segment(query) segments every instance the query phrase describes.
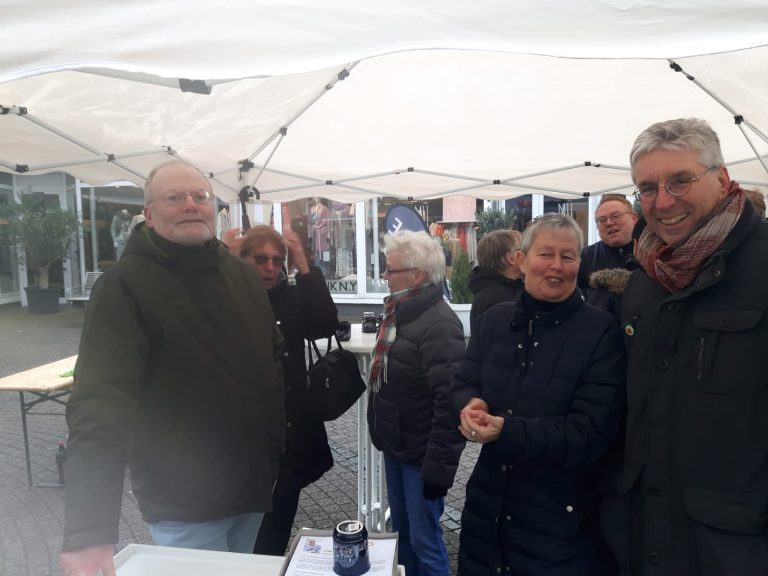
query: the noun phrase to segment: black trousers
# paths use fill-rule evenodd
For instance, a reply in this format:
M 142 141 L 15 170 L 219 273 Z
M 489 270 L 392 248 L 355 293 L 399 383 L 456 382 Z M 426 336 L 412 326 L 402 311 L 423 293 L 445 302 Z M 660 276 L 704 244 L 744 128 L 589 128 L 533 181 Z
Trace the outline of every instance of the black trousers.
M 290 539 L 294 520 L 297 510 L 301 489 L 273 498 L 273 511 L 265 514 L 259 532 L 254 548 L 254 554 L 281 556 L 285 555 L 287 546 Z

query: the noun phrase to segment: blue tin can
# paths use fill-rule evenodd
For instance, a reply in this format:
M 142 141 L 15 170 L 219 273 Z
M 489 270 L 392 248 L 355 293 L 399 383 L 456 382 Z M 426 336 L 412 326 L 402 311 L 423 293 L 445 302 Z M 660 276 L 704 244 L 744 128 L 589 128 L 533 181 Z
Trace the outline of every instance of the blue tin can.
M 338 524 L 334 530 L 333 535 L 334 560 L 333 571 L 340 576 L 359 576 L 367 572 L 370 568 L 370 561 L 368 553 L 368 536 L 366 528 L 361 522 L 354 520 L 346 520 Z

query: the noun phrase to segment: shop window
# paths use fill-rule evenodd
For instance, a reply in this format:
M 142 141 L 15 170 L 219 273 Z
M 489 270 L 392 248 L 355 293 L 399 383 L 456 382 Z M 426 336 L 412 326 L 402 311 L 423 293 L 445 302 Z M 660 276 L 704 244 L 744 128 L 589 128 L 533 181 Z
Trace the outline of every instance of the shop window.
M 430 200 L 412 201 L 389 197 L 365 201 L 366 244 L 368 248 L 366 260 L 366 289 L 368 293 L 388 293 L 387 281 L 382 277 L 386 266 L 386 259 L 380 249 L 386 229 L 386 216 L 395 205 L 406 205 L 415 212 L 433 237 L 438 238 L 443 246 L 448 268 L 446 276 L 450 277 L 452 260 L 462 249 L 467 252 L 471 261 L 475 260 L 476 246 L 476 233 L 475 212 L 483 210 L 483 201 L 472 198 L 468 200 L 464 211 L 456 210 L 456 205 L 462 203 L 454 198 L 448 201 L 448 207 L 443 198 Z
M 316 197 L 289 202 L 283 212 L 283 229 L 290 225 L 305 242 L 305 249 L 312 263 L 321 270 L 332 294 L 358 294 L 356 264 L 357 250 L 355 232 L 355 215 L 356 205 L 352 203 L 342 203 Z
M 588 231 L 589 203 L 587 198 L 563 199 L 544 196 L 544 213 L 554 213 L 565 214 L 574 218 L 582 229 L 584 245 L 588 244 Z
M 16 247 L 11 244 L 6 234 L 3 230 L 3 226 L 0 224 L 0 296 L 11 293 L 15 293 L 19 291 L 18 276 L 17 271 L 18 265 L 16 255 Z M 0 187 L 0 205 L 8 203 L 12 201 L 12 190 Z
M 528 194 L 511 199 L 504 200 L 504 208 L 507 213 L 515 213 L 515 220 L 514 229 L 522 232 L 530 222 L 532 219 L 532 195 Z
M 87 271 L 103 271 L 113 264 L 122 253 L 130 232 L 135 224 L 142 219 L 143 193 L 140 188 L 128 186 L 118 187 L 99 187 L 92 189 L 95 202 L 92 206 L 91 189 L 82 188 L 82 210 L 84 245 L 84 261 Z

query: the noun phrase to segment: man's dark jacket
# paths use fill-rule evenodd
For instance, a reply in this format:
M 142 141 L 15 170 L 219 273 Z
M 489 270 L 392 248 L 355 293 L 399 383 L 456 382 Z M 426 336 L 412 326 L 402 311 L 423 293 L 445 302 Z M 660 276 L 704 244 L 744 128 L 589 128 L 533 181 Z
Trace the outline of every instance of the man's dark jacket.
M 256 273 L 215 240 L 204 247 L 188 247 L 169 242 L 141 224 L 133 233 L 120 260 L 104 272 L 95 285 L 86 312 L 73 390 L 66 409 L 69 428 L 64 550 L 117 542 L 125 465 L 129 466 L 134 493 L 146 522 L 165 520 L 197 522 L 271 509 L 271 494 L 285 437 L 282 376 L 279 360 L 283 345 L 263 283 Z
M 282 360 L 284 375 L 287 428 L 285 453 L 281 456 L 278 482 L 275 489 L 275 496 L 280 497 L 285 491 L 289 493 L 302 489 L 319 478 L 334 465 L 323 421 L 313 416 L 312 407 L 306 403 L 306 370 L 305 339 L 325 338 L 334 334 L 338 324 L 337 311 L 321 271 L 312 266 L 308 274 L 296 274 L 296 284 L 290 285 L 286 278 L 267 293 L 280 329 L 285 339 L 286 345 Z M 320 352 L 325 352 L 326 341 L 319 343 Z
M 624 465 L 615 482 L 616 497 L 605 502 L 604 530 L 625 570 L 634 569 L 635 574 L 673 575 L 752 576 L 768 574 L 768 332 L 768 223 L 759 219 L 748 201 L 740 220 L 715 253 L 704 262 L 691 286 L 671 294 L 639 268 L 634 272 L 624 294 L 622 315 L 628 354 L 628 416 Z M 630 525 L 634 530 L 632 544 L 627 538 Z
M 426 483 L 445 488 L 451 487 L 465 442 L 458 430 L 449 404 L 448 393 L 454 370 L 463 357 L 465 348 L 462 325 L 455 313 L 444 300 L 441 286 L 430 285 L 419 295 L 396 306 L 396 339 L 390 350 L 386 380 L 378 393 L 369 395 L 368 418 L 370 435 L 374 446 L 389 456 L 404 464 L 421 465 L 421 479 Z
M 500 303 L 514 301 L 522 291 L 523 283 L 521 279 L 509 279 L 497 271 L 479 267 L 475 267 L 470 274 L 469 287 L 473 295 L 473 299 L 470 314 L 470 334 L 474 334 L 480 316 L 491 307 Z
M 455 409 L 461 410 L 473 396 L 487 401 L 490 413 L 505 418 L 500 438 L 484 445 L 467 486 L 467 495 L 463 512 L 458 567 L 460 576 L 489 576 L 497 574 L 543 574 L 560 576 L 607 575 L 614 566 L 598 532 L 598 477 L 602 467 L 599 462 L 617 435 L 623 411 L 624 350 L 614 317 L 583 302 L 579 289 L 567 300 L 547 313 L 525 309 L 522 298 L 514 303 L 499 304 L 481 318 L 478 332 L 471 337 L 465 359 L 456 372 L 452 392 Z

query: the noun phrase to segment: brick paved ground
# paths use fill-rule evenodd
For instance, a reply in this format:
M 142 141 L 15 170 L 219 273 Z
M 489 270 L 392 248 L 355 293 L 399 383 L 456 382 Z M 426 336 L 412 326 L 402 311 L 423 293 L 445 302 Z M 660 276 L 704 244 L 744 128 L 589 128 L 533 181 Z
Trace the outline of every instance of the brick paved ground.
M 43 488 L 28 489 L 27 485 L 18 394 L 4 392 L 0 397 L 0 576 L 45 576 L 59 574 L 58 561 L 63 519 L 63 490 Z M 0 377 L 76 354 L 84 311 L 80 308 L 63 308 L 59 314 L 46 316 L 31 315 L 17 306 L 0 306 Z M 296 519 L 296 527 L 329 528 L 342 519 L 356 517 L 357 424 L 356 411 L 352 410 L 335 422 L 328 424 L 328 433 L 336 464 L 320 481 L 304 490 Z M 58 441 L 66 437 L 64 418 L 60 415 L 30 415 L 28 419 L 34 482 L 56 482 L 55 454 Z M 454 572 L 458 542 L 459 519 L 464 499 L 464 487 L 477 455 L 477 446 L 472 445 L 465 451 L 455 485 L 449 492 L 442 521 Z M 126 482 L 120 527 L 120 548 L 132 543 L 151 543 L 150 539 Z M 46 402 L 38 411 L 62 413 L 62 409 Z

